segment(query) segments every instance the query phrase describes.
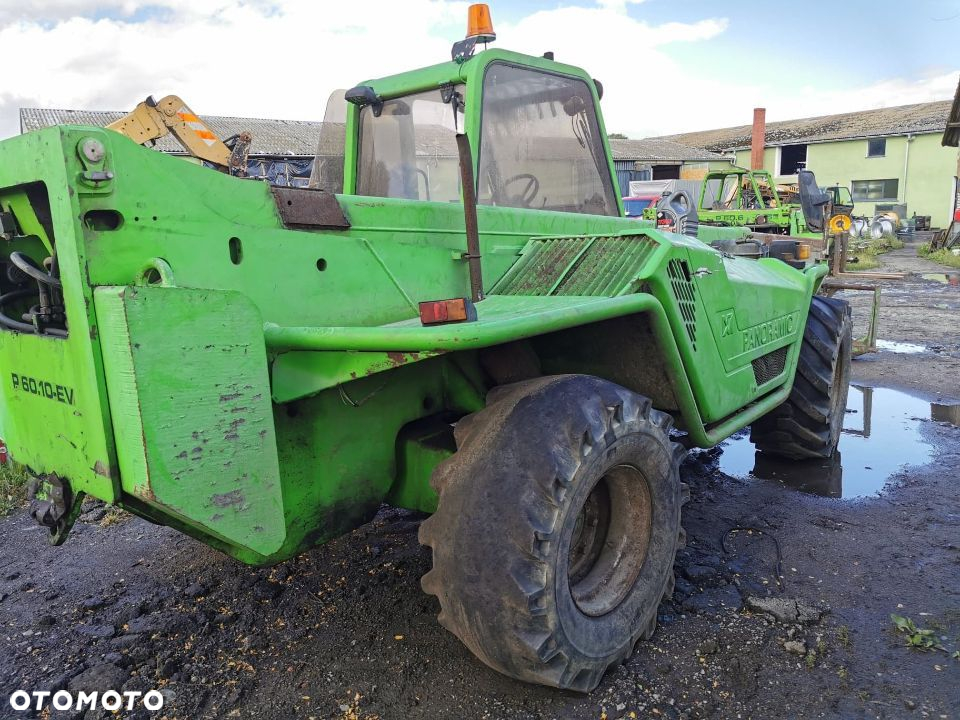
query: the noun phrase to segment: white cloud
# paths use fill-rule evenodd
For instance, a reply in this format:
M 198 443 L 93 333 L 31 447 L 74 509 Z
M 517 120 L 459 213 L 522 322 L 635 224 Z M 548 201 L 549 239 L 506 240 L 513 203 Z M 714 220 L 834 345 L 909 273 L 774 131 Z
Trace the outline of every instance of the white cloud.
M 699 78 L 692 78 L 667 54 L 666 47 L 677 43 L 694 43 L 711 39 L 723 33 L 728 23 L 724 18 L 710 18 L 691 23 L 666 22 L 658 25 L 640 21 L 621 13 L 619 7 L 567 7 L 533 14 L 515 24 L 499 28 L 498 40 L 505 46 L 536 54 L 553 49 L 557 60 L 584 67 L 603 83 L 605 93 L 602 105 L 608 131 L 626 132 L 632 137 L 668 132 L 694 108 L 700 106 L 703 89 Z
M 645 0 L 597 0 L 597 5 L 602 8 L 614 10 L 621 13 L 626 11 L 628 4 L 641 4 Z
M 71 17 L 54 22 L 20 21 L 0 28 L 0 44 L 6 57 L 30 58 L 5 74 L 0 96 L 0 137 L 18 132 L 17 108 L 22 105 L 85 109 L 129 109 L 149 94 L 179 93 L 201 113 L 301 119 L 321 119 L 328 92 L 338 87 L 348 87 L 364 79 L 437 62 L 449 57 L 450 37 L 463 35 L 467 3 L 418 0 L 397 3 L 386 0 L 351 0 L 349 11 L 333 12 L 331 5 L 303 0 L 284 3 L 281 11 L 265 3 L 216 0 L 163 0 L 172 13 L 135 23 L 116 18 Z M 134 12 L 148 5 L 132 3 L 128 9 Z
M 813 87 L 796 88 L 794 96 L 781 99 L 769 109 L 768 118 L 782 120 L 832 113 L 839 113 L 871 108 L 880 108 L 950 99 L 956 91 L 960 68 L 950 71 L 941 71 L 916 80 L 893 78 L 860 88 L 824 93 Z M 811 107 L 816 107 L 815 111 L 811 112 Z

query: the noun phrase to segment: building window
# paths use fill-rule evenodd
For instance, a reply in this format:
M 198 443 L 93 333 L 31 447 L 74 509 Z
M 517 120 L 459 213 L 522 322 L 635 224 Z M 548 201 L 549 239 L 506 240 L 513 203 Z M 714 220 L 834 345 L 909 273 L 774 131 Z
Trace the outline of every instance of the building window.
M 852 182 L 852 195 L 854 201 L 867 201 L 871 202 L 882 201 L 893 201 L 897 200 L 898 194 L 898 179 L 884 179 L 882 180 L 861 180 Z
M 778 175 L 783 176 L 797 174 L 798 170 L 804 168 L 807 160 L 807 145 L 786 145 L 781 147 L 780 154 L 780 165 Z
M 886 148 L 886 138 L 874 138 L 868 140 L 867 157 L 884 157 Z
M 654 180 L 659 180 L 680 179 L 680 164 L 673 164 L 671 165 L 653 165 L 652 178 Z

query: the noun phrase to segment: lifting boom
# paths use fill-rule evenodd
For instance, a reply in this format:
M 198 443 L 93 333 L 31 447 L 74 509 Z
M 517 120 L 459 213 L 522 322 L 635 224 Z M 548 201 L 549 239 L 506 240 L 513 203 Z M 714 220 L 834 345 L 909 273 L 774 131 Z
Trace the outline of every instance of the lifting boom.
M 250 134 L 245 132 L 235 136 L 232 148 L 217 136 L 201 118 L 193 112 L 178 95 L 169 95 L 157 101 L 150 95 L 124 117 L 108 125 L 108 129 L 115 131 L 142 145 L 150 143 L 168 134 L 172 134 L 191 156 L 210 163 L 232 175 L 246 175 L 246 159 L 251 139 Z

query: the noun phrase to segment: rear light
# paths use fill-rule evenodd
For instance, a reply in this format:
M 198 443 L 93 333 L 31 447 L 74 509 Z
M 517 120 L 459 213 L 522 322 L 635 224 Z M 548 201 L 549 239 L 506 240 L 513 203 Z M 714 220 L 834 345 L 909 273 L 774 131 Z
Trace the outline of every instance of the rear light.
M 0 440 L 0 465 L 6 465 L 9 459 L 9 454 L 6 446 L 4 441 Z
M 798 243 L 798 260 L 808 260 L 810 257 L 810 245 L 806 243 Z
M 468 298 L 454 298 L 450 299 L 423 302 L 419 303 L 419 312 L 421 323 L 425 326 L 461 322 L 471 322 L 477 320 L 476 307 Z

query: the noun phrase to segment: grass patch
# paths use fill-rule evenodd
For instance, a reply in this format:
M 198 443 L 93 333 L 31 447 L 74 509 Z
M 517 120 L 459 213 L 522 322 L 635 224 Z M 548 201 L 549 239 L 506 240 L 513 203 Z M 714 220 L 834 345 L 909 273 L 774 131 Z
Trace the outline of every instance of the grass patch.
M 99 526 L 105 528 L 128 521 L 132 516 L 128 513 L 120 508 L 115 506 L 110 506 L 105 514 L 99 522 Z
M 955 268 L 960 268 L 960 256 L 954 254 L 948 249 L 931 250 L 929 243 L 925 243 L 918 247 L 918 256 L 948 267 Z
M 0 516 L 4 516 L 22 506 L 26 500 L 27 473 L 21 466 L 11 463 L 0 465 Z
M 854 256 L 857 262 L 847 262 L 846 269 L 852 271 L 869 270 L 879 268 L 881 263 L 875 254 L 857 251 Z
M 848 262 L 846 268 L 853 271 L 875 269 L 881 266 L 878 256 L 895 249 L 899 249 L 905 246 L 901 239 L 884 237 L 877 239 L 865 239 L 853 242 L 848 248 L 848 257 L 856 257 L 858 262 Z

